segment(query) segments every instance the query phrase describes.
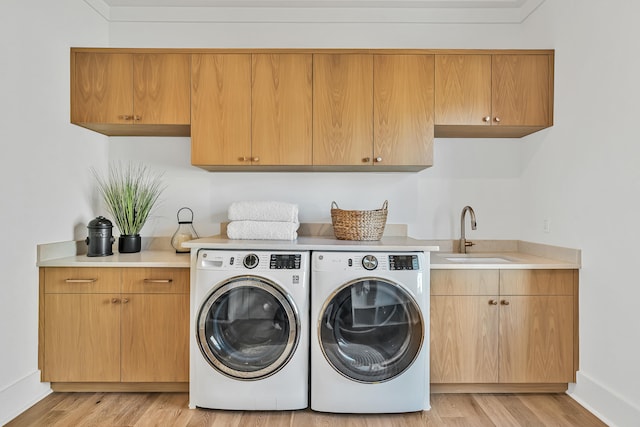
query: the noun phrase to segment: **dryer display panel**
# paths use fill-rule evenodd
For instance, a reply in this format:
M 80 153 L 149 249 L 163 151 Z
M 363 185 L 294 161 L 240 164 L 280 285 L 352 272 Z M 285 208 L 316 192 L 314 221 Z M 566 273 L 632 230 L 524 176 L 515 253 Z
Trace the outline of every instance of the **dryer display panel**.
M 347 284 L 340 289 L 326 302 L 321 311 L 318 332 L 323 353 L 333 368 L 346 377 L 359 382 L 370 383 L 386 381 L 396 377 L 410 367 L 420 352 L 425 331 L 424 322 L 419 306 L 412 296 L 400 286 L 382 279 L 370 278 L 362 278 Z
M 289 361 L 298 343 L 300 325 L 297 311 L 293 304 L 277 285 L 261 277 L 244 276 L 231 279 L 211 293 L 201 307 L 197 321 L 197 341 L 203 355 L 212 366 L 221 372 L 234 378 L 250 380 L 266 378 L 279 370 Z

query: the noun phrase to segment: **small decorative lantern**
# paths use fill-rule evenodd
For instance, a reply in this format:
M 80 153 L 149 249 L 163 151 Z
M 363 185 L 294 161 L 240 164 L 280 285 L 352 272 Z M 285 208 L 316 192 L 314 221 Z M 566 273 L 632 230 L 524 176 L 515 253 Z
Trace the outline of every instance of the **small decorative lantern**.
M 178 227 L 172 238 L 171 243 L 177 254 L 178 253 L 186 253 L 190 252 L 190 248 L 183 246 L 183 243 L 199 237 L 193 226 L 193 211 L 187 207 L 180 208 L 177 213 Z M 187 210 L 191 215 L 189 220 L 181 220 L 180 215 L 183 210 Z

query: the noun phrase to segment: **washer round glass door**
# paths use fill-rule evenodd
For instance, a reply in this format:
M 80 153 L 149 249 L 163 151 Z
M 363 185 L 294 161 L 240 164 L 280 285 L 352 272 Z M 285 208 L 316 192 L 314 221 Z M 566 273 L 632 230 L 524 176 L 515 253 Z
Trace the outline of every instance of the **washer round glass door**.
M 238 379 L 249 380 L 261 379 L 272 375 L 285 366 L 295 351 L 299 338 L 299 317 L 294 304 L 278 285 L 265 278 L 252 276 L 240 276 L 226 280 L 221 286 L 215 288 L 202 305 L 198 314 L 196 328 L 197 341 L 203 355 L 210 365 L 225 375 Z
M 377 278 L 362 278 L 346 284 L 336 291 L 325 303 L 320 314 L 318 333 L 322 350 L 327 361 L 342 375 L 358 382 L 371 383 L 387 381 L 399 375 L 410 367 L 420 353 L 424 337 L 425 328 L 421 311 L 415 299 L 399 285 Z

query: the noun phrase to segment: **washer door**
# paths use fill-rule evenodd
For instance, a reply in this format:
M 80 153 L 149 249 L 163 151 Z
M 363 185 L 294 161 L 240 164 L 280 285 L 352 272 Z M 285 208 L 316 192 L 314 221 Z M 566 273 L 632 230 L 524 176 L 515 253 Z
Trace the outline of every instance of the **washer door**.
M 215 288 L 202 305 L 196 320 L 197 341 L 204 358 L 216 369 L 227 376 L 244 380 L 254 380 L 267 377 L 277 372 L 287 363 L 295 351 L 300 335 L 300 324 L 298 314 L 294 304 L 278 285 L 265 278 L 252 276 L 239 276 L 227 280 L 220 286 Z
M 387 381 L 399 375 L 411 366 L 420 352 L 423 343 L 425 328 L 421 311 L 415 299 L 399 285 L 379 278 L 363 278 L 348 283 L 336 291 L 323 306 L 320 314 L 318 331 L 322 350 L 327 361 L 343 376 L 359 382 L 370 383 Z

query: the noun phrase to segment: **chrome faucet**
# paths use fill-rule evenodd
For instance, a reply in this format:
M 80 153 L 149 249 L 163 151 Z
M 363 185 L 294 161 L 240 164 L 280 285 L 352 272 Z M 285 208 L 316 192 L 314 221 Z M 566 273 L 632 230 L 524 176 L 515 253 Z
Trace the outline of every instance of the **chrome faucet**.
M 471 224 L 472 230 L 476 230 L 477 225 L 476 221 L 475 212 L 471 206 L 465 206 L 462 211 L 461 216 L 461 230 L 460 249 L 460 253 L 466 253 L 466 247 L 474 245 L 474 243 L 466 240 L 465 235 L 465 214 L 469 211 L 471 218 Z

